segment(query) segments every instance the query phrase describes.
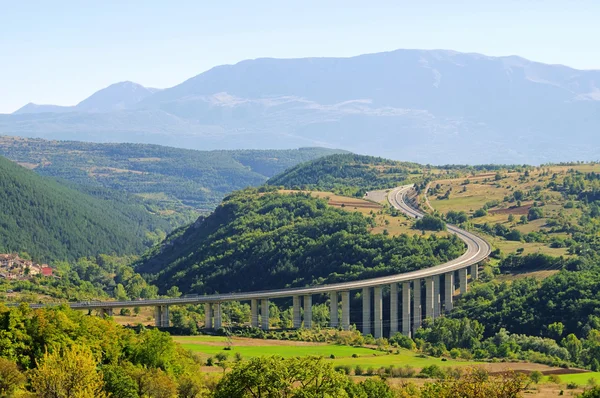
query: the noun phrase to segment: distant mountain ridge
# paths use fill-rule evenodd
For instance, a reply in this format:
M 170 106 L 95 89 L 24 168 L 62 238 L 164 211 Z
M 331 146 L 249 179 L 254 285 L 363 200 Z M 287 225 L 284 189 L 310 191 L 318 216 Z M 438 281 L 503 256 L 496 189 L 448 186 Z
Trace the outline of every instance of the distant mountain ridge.
M 153 88 L 147 88 L 139 84 L 128 81 L 124 81 L 109 86 L 96 92 L 76 105 L 72 106 L 42 105 L 30 103 L 19 109 L 13 113 L 14 115 L 23 114 L 48 113 L 81 112 L 107 112 L 123 110 L 135 105 L 144 99 L 161 90 Z
M 515 56 L 497 57 L 443 50 L 397 50 L 348 58 L 258 59 L 215 67 L 171 88 L 156 91 L 128 82 L 119 83 L 99 91 L 70 110 L 30 104 L 11 115 L 0 115 L 0 133 L 26 136 L 102 142 L 134 142 L 167 145 L 196 149 L 277 149 L 310 146 L 336 147 L 360 153 L 425 163 L 538 163 L 567 160 L 597 160 L 600 144 L 600 70 L 583 71 L 560 65 L 546 65 Z

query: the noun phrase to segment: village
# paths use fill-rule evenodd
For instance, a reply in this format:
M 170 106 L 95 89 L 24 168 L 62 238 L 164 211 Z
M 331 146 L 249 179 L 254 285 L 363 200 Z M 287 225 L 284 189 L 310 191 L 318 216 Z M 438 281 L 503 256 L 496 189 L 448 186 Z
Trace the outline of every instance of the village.
M 33 262 L 33 261 L 21 258 L 18 254 L 0 254 L 0 278 L 12 280 L 25 280 L 30 279 L 38 275 L 49 277 L 53 276 L 53 269 L 46 264 L 38 264 Z

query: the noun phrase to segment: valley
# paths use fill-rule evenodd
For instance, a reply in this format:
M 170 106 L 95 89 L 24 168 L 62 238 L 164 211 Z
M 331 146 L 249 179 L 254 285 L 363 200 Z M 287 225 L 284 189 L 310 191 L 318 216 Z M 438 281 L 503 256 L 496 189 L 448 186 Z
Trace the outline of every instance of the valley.
M 592 316 L 580 330 L 582 315 L 593 313 L 597 270 L 593 253 L 584 251 L 580 246 L 596 244 L 580 235 L 594 226 L 593 205 L 584 199 L 595 193 L 596 164 L 498 168 L 492 171 L 464 166 L 432 167 L 347 154 L 331 156 L 296 166 L 257 188 L 248 188 L 228 195 L 214 212 L 168 234 L 165 241 L 138 257 L 79 260 L 66 264 L 50 263 L 60 279 L 44 282 L 34 277 L 30 285 L 4 284 L 8 300 L 55 302 L 84 298 L 82 287 L 92 281 L 87 297 L 98 301 L 179 298 L 189 303 L 170 306 L 167 324 L 161 320 L 160 329 L 181 335 L 172 340 L 197 360 L 204 378 L 220 377 L 247 363 L 273 354 L 291 360 L 296 357 L 322 356 L 323 366 L 329 366 L 361 383 L 378 375 L 384 376 L 395 389 L 426 388 L 436 379 L 481 369 L 494 377 L 512 371 L 525 375 L 527 392 L 541 397 L 552 396 L 561 391 L 581 392 L 600 379 L 594 368 L 595 330 Z M 282 297 L 269 300 L 266 322 L 262 310 L 256 321 L 248 301 L 221 302 L 219 307 L 193 304 L 206 294 L 323 285 L 409 271 L 411 267 L 426 268 L 460 256 L 465 247 L 447 231 L 449 222 L 485 237 L 493 245 L 492 259 L 481 263 L 477 274 L 470 275 L 468 293 L 457 274 L 454 310 L 446 316 L 424 319 L 410 337 L 390 333 L 390 289 L 382 289 L 384 328 L 364 330 L 364 290 L 350 295 L 348 319 L 344 320 L 344 295 L 335 310 L 342 329 L 331 328 L 331 296 L 315 293 L 311 305 L 299 307 L 305 327 L 297 330 L 295 304 Z M 411 204 L 431 213 L 429 221 L 420 224 L 389 204 L 387 197 L 401 184 L 414 184 L 417 194 Z M 536 301 L 537 296 L 555 295 L 567 284 L 593 301 L 570 313 L 549 311 L 548 301 Z M 144 307 L 141 301 L 139 307 L 110 311 L 111 320 L 137 330 L 158 325 L 153 307 Z M 502 309 L 509 301 L 513 309 L 537 307 L 539 318 L 525 319 Z M 212 320 L 206 331 L 206 308 L 221 311 Z M 447 304 L 448 292 L 440 289 L 441 305 Z M 107 314 L 101 306 L 88 312 L 93 315 Z M 564 305 L 571 309 L 576 297 L 565 298 Z M 68 287 L 69 295 L 58 294 L 58 286 Z M 575 357 L 572 341 L 581 346 Z M 463 340 L 458 332 L 472 336 L 472 340 Z M 515 302 L 514 290 L 519 291 L 522 299 Z M 560 332 L 546 326 L 560 324 Z M 62 279 L 74 271 L 79 276 Z

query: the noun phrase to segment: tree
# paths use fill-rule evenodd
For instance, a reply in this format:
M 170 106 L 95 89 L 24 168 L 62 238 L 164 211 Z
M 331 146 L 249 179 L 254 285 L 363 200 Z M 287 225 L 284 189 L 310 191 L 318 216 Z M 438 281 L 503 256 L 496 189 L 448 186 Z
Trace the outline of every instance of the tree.
M 103 390 L 104 382 L 101 374 L 96 370 L 96 363 L 89 349 L 80 345 L 74 345 L 67 348 L 44 354 L 43 358 L 31 375 L 31 386 L 37 397 L 44 398 L 84 398 L 107 397 Z
M 131 371 L 131 376 L 136 382 L 138 386 L 138 393 L 140 397 L 157 398 L 177 398 L 177 385 L 173 379 L 165 372 L 160 369 L 151 369 L 133 368 Z
M 108 365 L 102 367 L 103 378 L 105 383 L 104 390 L 112 396 L 122 398 L 139 398 L 138 390 L 138 386 L 134 379 L 127 373 L 124 366 L 120 365 Z
M 529 377 L 535 384 L 537 384 L 542 380 L 543 376 L 543 374 L 539 371 L 534 371 L 532 372 L 531 373 Z
M 591 389 L 583 392 L 583 393 L 577 396 L 580 398 L 600 398 L 600 387 L 595 387 Z
M 556 340 L 558 340 L 563 335 L 564 331 L 564 325 L 560 322 L 555 322 L 549 325 L 548 326 L 548 330 L 550 337 Z
M 530 221 L 531 221 L 542 218 L 544 216 L 543 211 L 540 207 L 531 207 L 528 212 L 527 218 L 529 222 Z
M 4 358 L 0 358 L 0 396 L 4 397 L 8 396 L 12 396 L 13 393 L 24 385 L 26 380 L 24 375 L 20 372 L 15 362 L 9 360 Z
M 178 286 L 173 286 L 167 290 L 167 296 L 174 298 L 176 298 L 180 297 L 182 293 L 180 291 Z
M 513 221 L 514 223 L 515 218 L 513 214 L 511 214 L 513 213 L 509 214 L 508 218 L 508 222 L 512 223 Z
M 314 357 L 291 358 L 285 359 L 275 356 L 254 358 L 246 362 L 236 364 L 230 372 L 224 375 L 218 384 L 214 396 L 216 398 L 228 398 L 232 397 L 241 398 L 251 397 L 256 398 L 266 397 L 273 398 L 295 397 L 299 398 L 342 397 L 347 395 L 345 389 L 348 384 L 346 376 L 334 370 L 332 363 L 326 363 L 322 358 Z
M 517 201 L 522 201 L 524 199 L 524 195 L 523 191 L 518 190 L 513 193 L 514 200 L 515 199 Z
M 178 389 L 177 387 L 178 398 L 203 398 L 209 396 L 209 390 L 205 387 L 204 382 L 199 372 L 193 373 L 191 372 L 182 376 L 178 377 Z

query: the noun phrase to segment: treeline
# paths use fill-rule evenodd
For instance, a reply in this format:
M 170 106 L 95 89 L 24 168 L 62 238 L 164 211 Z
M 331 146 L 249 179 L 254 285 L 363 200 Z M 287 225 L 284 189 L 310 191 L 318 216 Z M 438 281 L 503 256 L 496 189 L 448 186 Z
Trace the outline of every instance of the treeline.
M 280 194 L 263 187 L 262 191 L 249 189 L 232 194 L 208 217 L 199 219 L 194 225 L 175 231 L 161 244 L 145 255 L 135 268 L 163 290 L 177 285 L 183 293 L 202 293 L 247 291 L 340 282 L 400 273 L 432 266 L 459 256 L 464 250 L 464 244 L 455 235 L 447 238 L 412 236 L 388 237 L 369 233 L 369 228 L 374 221 L 357 212 L 352 213 L 328 206 L 326 201 L 312 197 L 308 194 Z
M 307 189 L 331 191 L 345 195 L 362 197 L 366 191 L 394 187 L 407 181 L 411 176 L 422 173 L 422 166 L 413 163 L 394 161 L 382 158 L 352 154 L 336 154 L 298 165 L 268 180 L 267 184 L 275 186 L 283 186 L 290 189 Z
M 26 251 L 36 260 L 43 262 L 54 260 L 73 260 L 77 258 L 105 253 L 122 255 L 135 253 L 139 254 L 155 243 L 171 229 L 169 221 L 150 213 L 142 206 L 115 201 L 98 199 L 69 188 L 48 178 L 41 177 L 28 170 L 0 157 L 0 252 L 17 252 Z

